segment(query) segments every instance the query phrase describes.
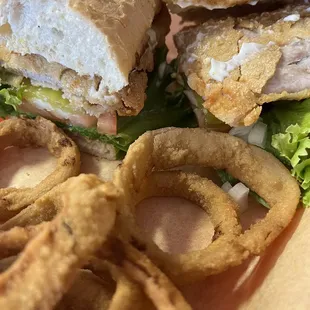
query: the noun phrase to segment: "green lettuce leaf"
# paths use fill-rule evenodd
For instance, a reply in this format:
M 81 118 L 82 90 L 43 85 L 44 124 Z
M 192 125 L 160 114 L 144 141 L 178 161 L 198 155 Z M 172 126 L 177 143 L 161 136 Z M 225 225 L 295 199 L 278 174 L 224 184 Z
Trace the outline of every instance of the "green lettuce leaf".
M 59 127 L 74 133 L 78 133 L 90 139 L 97 140 L 111 144 L 114 146 L 120 157 L 127 151 L 129 147 L 140 135 L 149 130 L 153 130 L 165 127 L 198 127 L 196 118 L 187 98 L 183 92 L 184 86 L 180 85 L 172 91 L 167 91 L 168 86 L 175 81 L 173 76 L 177 73 L 177 62 L 174 61 L 170 64 L 166 64 L 163 72 L 159 75 L 159 66 L 166 61 L 168 49 L 165 47 L 156 51 L 155 58 L 155 70 L 149 74 L 149 79 L 147 91 L 146 90 L 147 97 L 144 108 L 137 116 L 125 117 L 118 117 L 118 134 L 114 136 L 99 134 L 95 128 L 84 128 L 76 126 L 72 126 L 56 122 Z M 5 117 L 9 115 L 17 116 L 25 114 L 18 111 L 18 105 L 21 103 L 23 91 L 19 89 L 2 86 L 0 93 L 0 117 Z M 35 115 L 26 114 L 29 118 Z
M 305 191 L 304 190 L 302 199 L 304 206 L 308 206 L 306 207 L 310 206 L 310 190 L 306 190 L 308 191 Z
M 0 91 L 0 117 L 4 118 L 5 117 L 9 114 L 11 115 L 14 111 L 16 112 L 18 108 L 18 107 L 21 103 L 21 96 L 19 92 L 13 89 L 1 88 Z
M 302 194 L 302 200 L 305 207 L 310 207 L 310 100 L 308 99 L 300 102 L 296 101 L 284 102 L 280 102 L 271 106 L 263 115 L 264 122 L 268 125 L 268 149 L 290 169 L 292 174 L 300 183 Z

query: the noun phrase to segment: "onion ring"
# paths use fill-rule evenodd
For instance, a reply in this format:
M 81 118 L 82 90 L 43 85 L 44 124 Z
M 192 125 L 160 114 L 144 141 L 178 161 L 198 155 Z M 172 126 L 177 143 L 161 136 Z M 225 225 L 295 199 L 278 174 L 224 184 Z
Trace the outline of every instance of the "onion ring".
M 64 295 L 60 303 L 57 305 L 56 310 L 66 310 L 70 309 L 79 310 L 102 310 L 109 309 L 109 305 L 115 289 L 114 285 L 112 285 L 111 280 L 109 281 L 102 280 L 91 272 L 86 270 L 80 270 L 73 284 L 70 288 L 68 292 Z
M 127 254 L 125 255 L 132 257 L 132 251 L 136 251 L 134 258 L 130 258 L 136 262 L 131 264 L 128 257 L 123 261 L 125 271 L 122 272 L 119 267 L 107 261 L 102 260 L 95 257 L 85 267 L 90 270 L 97 276 L 104 280 L 110 277 L 106 271 L 110 271 L 116 283 L 116 290 L 110 300 L 109 305 L 106 309 L 113 310 L 123 309 L 134 310 L 154 309 L 153 305 L 149 301 L 144 294 L 139 285 L 131 281 L 123 272 L 127 272 L 135 281 L 144 286 L 147 294 L 155 304 L 157 309 L 177 309 L 190 309 L 182 296 L 173 285 L 159 270 L 155 268 L 147 258 L 143 256 L 137 251 L 127 245 Z M 4 238 L 0 235 L 1 258 L 7 257 L 18 254 L 25 246 L 30 239 L 38 235 L 42 229 L 49 224 L 44 222 L 36 226 L 31 226 L 23 228 L 17 227 L 3 233 L 5 236 Z M 70 301 L 61 302 L 60 309 L 67 303 L 76 303 L 79 297 L 74 297 L 75 293 L 75 289 L 71 288 L 68 296 L 64 296 Z M 115 263 L 115 257 L 118 257 L 117 262 L 119 264 L 119 257 L 115 252 L 108 254 L 101 252 L 101 256 L 108 257 Z M 141 266 L 137 265 L 136 258 L 140 261 L 142 256 L 142 264 L 147 264 L 147 274 L 141 271 Z M 101 300 L 106 294 L 104 288 L 101 288 L 101 295 L 96 297 Z M 76 288 L 79 287 L 79 283 L 72 283 Z M 160 275 L 160 283 L 154 283 L 155 278 L 157 282 Z M 148 270 L 150 267 L 152 272 L 150 277 Z M 170 301 L 171 294 L 176 296 Z M 1 239 L 12 243 L 5 247 L 8 244 Z M 94 302 L 93 298 L 89 303 Z M 171 305 L 171 303 L 176 303 L 176 305 Z M 102 303 L 99 308 L 102 309 Z
M 25 226 L 31 224 L 36 226 L 18 227 L 6 227 L 7 231 L 0 233 L 0 249 L 2 249 L 5 256 L 14 255 L 20 252 L 31 238 L 36 238 L 36 236 L 42 234 L 42 230 L 50 225 L 46 222 L 42 222 L 43 218 L 45 221 L 52 220 L 57 213 L 63 214 L 62 210 L 61 197 L 65 190 L 69 190 L 67 183 L 71 183 L 73 179 L 69 179 L 68 181 L 56 187 L 15 217 L 19 217 L 30 208 L 34 208 L 33 211 L 27 213 L 31 217 L 23 216 Z M 117 284 L 116 291 L 111 300 L 109 310 L 128 309 L 153 309 L 152 304 L 141 289 L 139 284 L 135 283 L 129 279 L 119 267 L 108 262 L 93 258 L 90 264 L 86 265 L 93 273 L 103 278 L 107 278 L 107 269 L 111 272 L 113 277 Z M 167 279 L 166 282 L 162 283 L 160 289 L 153 283 L 147 285 L 154 289 L 148 294 L 156 301 L 158 296 L 163 296 L 166 303 L 171 290 L 176 296 L 177 306 L 181 302 L 186 304 L 182 296 Z M 135 270 L 134 276 L 140 271 L 134 266 L 130 266 L 129 270 Z M 187 308 L 177 307 L 171 309 L 191 309 Z M 14 218 L 9 221 L 11 226 Z M 163 309 L 160 302 L 159 309 Z M 112 243 L 108 240 L 108 244 Z M 168 293 L 165 289 L 169 289 Z M 116 255 L 113 252 L 112 256 Z M 102 271 L 104 268 L 104 274 Z M 106 245 L 104 248 L 107 249 Z M 1 277 L 0 282 L 1 285 Z
M 79 269 L 85 262 L 101 245 L 105 241 L 108 234 L 113 228 L 116 215 L 115 211 L 117 199 L 119 193 L 112 184 L 108 183 L 103 184 L 98 178 L 92 175 L 82 175 L 72 178 L 66 182 L 66 193 L 62 195 L 63 208 L 54 220 L 44 227 L 42 231 L 28 243 L 25 249 L 13 265 L 5 272 L 0 275 L 0 309 L 18 309 L 22 304 L 24 310 L 33 309 L 48 309 L 55 306 L 74 279 Z
M 0 272 L 2 272 L 8 269 L 8 267 L 12 265 L 15 261 L 16 260 L 16 256 L 11 256 L 0 260 Z
M 0 219 L 5 220 L 11 217 L 46 193 L 57 185 L 63 182 L 69 178 L 78 174 L 80 170 L 80 154 L 78 149 L 74 142 L 64 134 L 62 130 L 58 128 L 54 123 L 38 116 L 35 120 L 15 118 L 6 120 L 0 123 L 0 150 L 13 145 L 23 147 L 35 146 L 36 147 L 47 147 L 50 153 L 58 159 L 55 171 L 33 188 L 26 188 L 18 189 L 12 188 L 0 190 Z
M 120 268 L 109 262 L 105 260 L 100 259 L 96 257 L 93 257 L 87 266 L 94 274 L 104 280 L 108 278 L 111 275 L 113 279 L 116 283 L 116 288 L 115 292 L 110 301 L 109 310 L 129 310 L 136 309 L 134 310 L 154 309 L 152 303 L 148 300 L 139 286 L 133 282 L 122 272 Z M 107 276 L 107 272 L 109 273 Z
M 224 242 L 241 234 L 242 228 L 239 222 L 237 210 L 239 208 L 236 202 L 209 179 L 201 177 L 195 174 L 187 173 L 180 171 L 162 171 L 158 172 L 153 172 L 143 183 L 139 192 L 139 196 L 136 204 L 147 198 L 157 196 L 161 197 L 176 196 L 180 196 L 198 205 L 209 215 L 215 230 L 214 238 L 217 243 Z
M 55 309 L 58 310 L 66 310 L 70 309 L 79 310 L 85 310 L 85 305 L 87 305 L 87 310 L 103 310 L 108 309 L 112 297 L 115 290 L 115 286 L 111 283 L 111 279 L 106 279 L 102 280 L 91 272 L 83 269 L 79 270 L 74 282 L 68 291 L 64 295 L 61 300 L 57 305 Z M 9 257 L 9 258 L 0 260 L 0 272 L 7 270 L 9 266 L 13 264 L 17 257 Z
M 162 270 L 166 273 L 177 283 L 181 284 L 194 281 L 203 277 L 203 275 L 216 273 L 221 271 L 227 264 L 230 259 L 230 254 L 233 242 L 241 233 L 241 227 L 238 221 L 236 209 L 238 208 L 237 204 L 225 193 L 212 182 L 206 178 L 202 178 L 197 175 L 188 174 L 183 172 L 171 171 L 154 172 L 143 181 L 139 192 L 137 192 L 135 201 L 129 207 L 131 208 L 129 213 L 127 212 L 118 218 L 119 226 L 119 230 L 123 230 L 123 236 L 131 236 L 130 243 L 140 250 L 145 251 L 147 255 L 153 259 Z M 146 198 L 154 196 L 179 196 L 189 200 L 203 208 L 210 216 L 215 229 L 215 236 L 214 241 L 205 249 L 184 254 L 170 254 L 162 252 L 154 243 L 151 239 L 145 237 L 138 228 L 133 215 L 135 211 L 133 208 L 137 203 Z M 240 264 L 244 256 L 239 256 Z M 125 231 L 126 227 L 129 231 Z
M 159 172 L 154 172 L 143 182 L 134 202 L 131 206 L 130 214 L 126 214 L 118 218 L 119 226 L 119 230 L 123 230 L 123 236 L 131 236 L 130 243 L 140 249 L 145 250 L 148 256 L 153 258 L 156 257 L 155 261 L 164 272 L 171 276 L 173 280 L 177 279 L 176 283 L 182 283 L 181 279 L 185 277 L 185 281 L 195 281 L 206 274 L 216 273 L 222 270 L 230 259 L 230 254 L 232 243 L 241 233 L 242 229 L 239 223 L 237 212 L 238 206 L 228 194 L 224 192 L 210 180 L 201 177 L 197 175 L 174 171 L 161 171 Z M 146 198 L 155 196 L 179 196 L 189 200 L 204 209 L 211 219 L 212 224 L 215 228 L 215 232 L 212 243 L 204 249 L 183 254 L 170 254 L 162 252 L 154 243 L 150 238 L 143 237 L 132 215 L 135 213 L 134 207 L 141 201 Z M 124 227 L 128 227 L 130 231 L 124 231 Z M 239 256 L 240 264 L 244 256 Z M 199 259 L 200 263 L 196 264 Z M 164 262 L 163 266 L 160 262 Z M 220 260 L 215 264 L 214 262 Z
M 48 223 L 44 223 L 44 222 L 34 226 L 22 227 L 15 227 L 7 231 L 0 232 L 0 259 L 1 259 L 16 255 L 26 246 L 29 241 L 40 233 L 47 224 Z
M 17 221 L 13 221 L 15 217 L 8 221 L 9 225 L 4 228 L 9 229 L 0 233 L 0 259 L 18 254 L 26 245 L 30 240 L 39 234 L 48 223 L 43 221 L 49 221 L 53 219 L 57 213 L 61 211 L 61 207 L 59 202 L 52 205 L 54 200 L 60 197 L 66 187 L 66 183 L 63 183 L 46 194 L 33 204 L 15 216 L 19 220 L 18 225 L 27 227 L 14 227 Z M 139 286 L 128 279 L 124 274 L 117 270 L 117 267 L 105 261 L 100 260 L 96 258 L 92 258 L 90 263 L 85 266 L 103 280 L 110 279 L 112 274 L 117 286 L 115 292 L 109 302 L 109 307 L 103 307 L 104 300 L 100 302 L 106 294 L 104 287 L 101 288 L 100 295 L 96 297 L 96 300 L 92 299 L 88 307 L 94 306 L 93 303 L 100 303 L 100 309 L 118 310 L 119 309 L 129 310 L 134 309 L 138 310 L 153 309 L 152 305 L 141 290 Z M 61 309 L 67 304 L 76 305 L 81 297 L 76 296 L 76 291 L 82 283 L 73 283 L 73 287 L 65 296 L 57 309 Z M 33 208 L 33 210 L 27 211 L 29 208 Z M 80 282 L 81 278 L 76 280 Z M 26 226 L 30 224 L 34 226 Z
M 210 132 L 202 129 L 174 129 L 170 128 L 149 132 L 140 137 L 130 148 L 123 163 L 115 173 L 114 182 L 118 188 L 124 192 L 124 200 L 119 210 L 125 217 L 134 219 L 134 207 L 139 198 L 144 183 L 154 170 L 164 170 L 186 165 L 197 165 L 205 167 L 213 167 L 217 169 L 225 169 L 233 176 L 241 181 L 267 201 L 271 208 L 266 217 L 231 242 L 227 242 L 225 247 L 216 247 L 212 253 L 212 262 L 202 255 L 204 250 L 187 254 L 192 259 L 183 261 L 181 256 L 168 255 L 164 253 L 153 243 L 149 243 L 141 233 L 134 236 L 145 248 L 145 252 L 175 283 L 183 284 L 204 279 L 206 276 L 223 271 L 229 267 L 238 265 L 251 254 L 260 254 L 280 233 L 289 223 L 294 215 L 299 202 L 300 194 L 299 186 L 286 168 L 270 154 L 256 147 L 247 144 L 239 139 L 223 133 Z M 208 268 L 211 264 L 214 268 Z
M 158 310 L 190 310 L 191 308 L 180 292 L 174 285 L 167 276 L 163 273 L 153 264 L 149 258 L 131 245 L 120 236 L 115 236 L 119 233 L 114 233 L 114 238 L 112 235 L 102 249 L 98 251 L 97 256 L 101 259 L 106 260 L 119 267 L 131 279 L 141 286 L 146 296 L 148 296 Z
M 65 182 L 55 187 L 47 193 L 42 196 L 32 204 L 27 207 L 13 217 L 8 220 L 0 226 L 0 230 L 6 231 L 15 227 L 19 227 L 34 226 L 39 224 L 43 222 L 51 221 L 62 208 L 61 196 L 66 190 L 66 182 Z

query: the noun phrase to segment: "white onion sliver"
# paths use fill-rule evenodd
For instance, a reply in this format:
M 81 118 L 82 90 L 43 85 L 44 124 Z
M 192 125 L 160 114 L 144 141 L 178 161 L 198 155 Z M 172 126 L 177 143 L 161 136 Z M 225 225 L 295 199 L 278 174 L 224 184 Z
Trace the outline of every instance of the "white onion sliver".
M 198 108 L 194 108 L 193 110 L 195 114 L 198 124 L 200 128 L 204 128 L 206 127 L 205 116 L 202 110 Z
M 242 139 L 247 142 L 248 142 L 248 137 L 253 127 L 253 125 L 249 126 L 237 127 L 231 129 L 229 132 L 230 135 L 238 137 Z
M 225 192 L 228 193 L 230 189 L 231 190 L 232 189 L 232 185 L 228 182 L 226 182 L 222 185 L 221 189 Z
M 161 63 L 158 69 L 158 75 L 161 80 L 163 79 L 166 67 L 166 62 L 162 62 L 164 63 Z
M 198 103 L 196 98 L 194 92 L 190 90 L 185 90 L 184 93 L 186 95 L 190 102 L 194 107 L 198 107 Z
M 248 188 L 242 183 L 238 183 L 228 191 L 228 193 L 236 202 L 239 206 L 239 210 L 241 214 L 242 213 L 245 212 L 248 208 L 248 202 L 249 188 Z
M 252 129 L 248 137 L 248 143 L 255 145 L 262 148 L 265 148 L 267 132 L 267 125 L 261 122 L 257 122 Z

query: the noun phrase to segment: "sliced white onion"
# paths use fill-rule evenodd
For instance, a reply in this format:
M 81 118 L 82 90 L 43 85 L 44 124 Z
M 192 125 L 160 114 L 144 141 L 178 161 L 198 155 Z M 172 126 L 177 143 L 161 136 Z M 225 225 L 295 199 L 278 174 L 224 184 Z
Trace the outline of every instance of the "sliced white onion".
M 248 142 L 248 137 L 254 125 L 252 125 L 250 126 L 236 127 L 231 129 L 229 132 L 230 135 L 238 137 L 242 139 L 247 142 Z
M 194 107 L 198 107 L 198 103 L 195 95 L 193 91 L 189 90 L 185 90 L 184 93 L 186 95 L 190 102 Z
M 161 80 L 163 79 L 166 68 L 166 62 L 162 62 L 164 63 L 161 63 L 158 69 L 158 75 L 160 80 Z
M 200 128 L 205 128 L 206 126 L 206 121 L 204 113 L 201 109 L 197 108 L 194 108 L 193 110 L 195 114 L 198 124 Z
M 221 186 L 223 187 L 221 187 L 224 192 L 228 193 L 230 189 L 231 190 L 232 189 L 232 185 L 228 182 L 226 182 Z
M 228 193 L 236 202 L 239 206 L 239 212 L 241 213 L 245 212 L 248 208 L 248 202 L 249 188 L 248 188 L 242 183 L 238 183 L 228 191 Z
M 262 148 L 265 148 L 267 132 L 267 125 L 261 122 L 256 122 L 258 123 L 255 123 L 248 137 L 248 143 L 255 145 Z

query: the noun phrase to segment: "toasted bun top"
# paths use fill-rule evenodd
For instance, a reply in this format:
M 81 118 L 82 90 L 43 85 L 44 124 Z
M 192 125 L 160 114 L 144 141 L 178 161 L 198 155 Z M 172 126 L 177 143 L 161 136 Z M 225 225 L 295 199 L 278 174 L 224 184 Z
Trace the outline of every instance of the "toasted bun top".
M 301 2 L 304 0 L 163 0 L 168 3 L 170 9 L 173 13 L 182 14 L 185 12 L 191 11 L 196 8 L 204 8 L 208 10 L 226 9 L 242 5 L 251 6 L 255 6 L 258 4 L 262 4 L 270 5 L 277 2 L 282 3 L 287 3 L 285 4 L 292 3 Z
M 60 0 L 54 1 L 32 0 L 2 0 L 0 4 L 0 43 L 5 44 L 9 50 L 22 54 L 39 54 L 51 62 L 56 62 L 76 71 L 80 75 L 98 76 L 102 77 L 110 93 L 120 90 L 128 84 L 128 77 L 136 62 L 136 55 L 140 53 L 147 31 L 151 26 L 155 15 L 160 9 L 160 0 Z

